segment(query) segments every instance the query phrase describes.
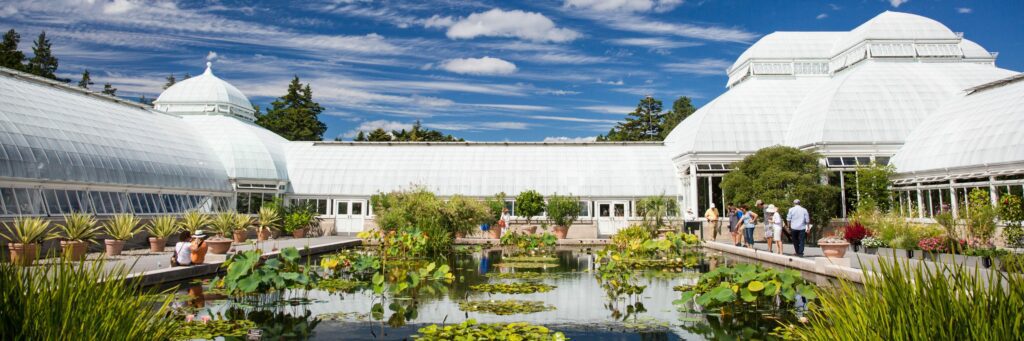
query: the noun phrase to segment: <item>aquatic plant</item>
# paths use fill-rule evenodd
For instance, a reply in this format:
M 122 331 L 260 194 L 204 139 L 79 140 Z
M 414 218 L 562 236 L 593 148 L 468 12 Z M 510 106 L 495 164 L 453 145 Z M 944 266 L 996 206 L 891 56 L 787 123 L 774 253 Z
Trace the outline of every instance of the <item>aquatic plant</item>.
M 596 273 L 596 277 L 599 283 L 605 291 L 609 299 L 615 299 L 622 295 L 638 295 L 642 293 L 646 287 L 638 284 L 634 272 L 636 268 L 629 265 L 625 260 L 625 256 L 628 252 L 620 251 L 610 248 L 599 251 L 596 255 L 596 261 L 599 265 Z
M 489 301 L 466 301 L 458 303 L 460 310 L 468 312 L 482 312 L 500 315 L 526 314 L 554 310 L 555 306 L 547 305 L 543 302 L 539 301 L 503 300 L 496 301 L 491 300 Z
M 256 324 L 252 321 L 246 320 L 211 320 L 207 321 L 180 321 L 175 324 L 173 328 L 173 335 L 169 338 L 172 340 L 184 340 L 205 339 L 212 340 L 218 337 L 243 337 L 247 335 L 250 329 L 256 328 Z
M 864 286 L 841 280 L 835 287 L 822 289 L 819 296 L 819 306 L 810 308 L 805 325 L 787 325 L 786 336 L 800 340 L 990 340 L 1014 338 L 1024 329 L 1024 319 L 1019 318 L 1024 306 L 1024 275 L 994 271 L 986 271 L 962 265 L 936 264 L 937 266 L 911 266 L 909 261 L 892 258 L 881 258 L 877 268 L 864 268 Z
M 489 293 L 518 294 L 527 294 L 541 292 L 548 292 L 556 288 L 556 286 L 546 284 L 536 283 L 512 282 L 514 283 L 489 283 L 474 285 L 470 287 L 471 290 L 476 291 Z
M 311 267 L 299 264 L 301 256 L 295 247 L 288 247 L 280 250 L 279 257 L 262 261 L 262 250 L 250 250 L 237 253 L 229 258 L 222 266 L 227 269 L 227 273 L 223 279 L 223 288 L 231 295 L 263 293 L 273 290 L 280 291 L 290 288 L 310 288 L 318 278 L 316 273 L 311 271 Z
M 559 265 L 554 263 L 536 262 L 503 262 L 494 265 L 500 268 L 506 268 L 529 269 L 542 269 L 558 267 Z
M 769 269 L 753 264 L 736 264 L 736 265 L 719 267 L 702 275 L 697 284 L 682 292 L 681 298 L 673 303 L 685 305 L 692 302 L 702 308 L 710 308 L 727 307 L 736 310 L 742 310 L 748 308 L 758 308 L 779 309 L 781 305 L 775 304 L 780 298 L 782 302 L 795 302 L 798 294 L 808 301 L 813 301 L 817 296 L 813 285 L 804 280 L 799 271 L 791 269 L 783 270 Z
M 505 246 L 513 246 L 517 248 L 519 252 L 532 251 L 548 251 L 557 244 L 557 237 L 551 233 L 535 234 L 530 234 L 512 231 L 503 235 L 499 241 L 500 245 Z
M 645 241 L 651 239 L 654 235 L 650 229 L 642 225 L 632 225 L 618 231 L 618 232 L 610 238 L 613 245 L 620 249 L 624 249 L 633 244 L 641 244 Z
M 486 277 L 500 279 L 510 279 L 533 280 L 539 280 L 555 278 L 562 276 L 562 274 L 556 273 L 530 272 L 520 272 L 502 273 L 490 272 L 485 275 Z
M 510 340 L 533 341 L 557 341 L 568 340 L 562 332 L 554 332 L 545 327 L 522 322 L 504 324 L 500 323 L 490 324 L 478 324 L 475 319 L 469 319 L 459 324 L 440 327 L 435 324 L 420 328 L 417 335 L 412 336 L 417 340 L 431 341 L 452 340 Z
M 367 283 L 355 280 L 332 278 L 324 279 L 317 281 L 313 287 L 316 289 L 332 292 L 354 292 L 361 287 L 365 286 Z
M 551 256 L 511 256 L 507 257 L 502 257 L 502 262 L 538 262 L 551 263 L 558 262 L 558 258 Z

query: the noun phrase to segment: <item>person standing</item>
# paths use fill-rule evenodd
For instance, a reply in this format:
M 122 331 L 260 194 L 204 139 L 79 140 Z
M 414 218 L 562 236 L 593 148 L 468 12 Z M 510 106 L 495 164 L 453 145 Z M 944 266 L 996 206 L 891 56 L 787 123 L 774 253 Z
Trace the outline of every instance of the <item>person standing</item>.
M 800 200 L 798 199 L 793 201 L 794 206 L 787 211 L 787 220 L 789 224 L 792 235 L 795 252 L 798 257 L 804 257 L 804 246 L 807 235 L 811 228 L 809 214 L 807 210 L 800 205 Z
M 205 256 L 208 250 L 208 245 L 205 241 L 206 237 L 207 237 L 202 230 L 197 230 L 195 236 L 194 234 L 191 240 L 190 250 L 191 254 L 190 256 L 192 265 L 196 265 L 203 264 L 205 260 Z
M 756 223 L 758 215 L 754 211 L 749 209 L 746 205 L 742 205 L 741 209 L 744 213 L 741 221 L 743 229 L 744 241 L 744 246 L 750 248 L 754 248 L 754 232 L 756 227 Z
M 718 233 L 719 228 L 718 223 L 719 213 L 717 209 L 714 204 L 711 204 L 707 211 L 705 213 L 704 217 L 706 221 L 712 230 L 712 240 L 717 240 Z
M 782 254 L 783 252 L 782 239 L 782 220 L 777 208 L 774 204 L 769 204 L 765 211 L 766 215 L 764 219 L 765 221 L 765 229 L 766 239 L 768 246 L 768 251 L 773 253 L 773 246 L 776 246 L 777 253 Z
M 729 216 L 729 231 L 732 237 L 732 241 L 735 246 L 741 246 L 738 227 L 739 222 L 742 217 L 742 212 L 738 208 L 734 207 L 732 203 L 729 203 L 727 207 L 727 213 Z

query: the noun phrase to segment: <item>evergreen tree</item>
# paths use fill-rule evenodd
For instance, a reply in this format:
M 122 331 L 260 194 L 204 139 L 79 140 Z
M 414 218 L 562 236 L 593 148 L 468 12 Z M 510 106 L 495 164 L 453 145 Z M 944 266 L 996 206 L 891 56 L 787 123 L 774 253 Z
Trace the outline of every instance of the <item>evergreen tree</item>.
M 113 86 L 109 83 L 105 83 L 103 88 L 102 93 L 105 94 L 112 96 L 116 96 L 116 94 L 117 88 L 111 87 Z
M 52 54 L 50 42 L 46 36 L 45 31 L 43 31 L 34 43 L 33 50 L 34 56 L 29 61 L 27 71 L 35 75 L 51 79 L 56 79 L 55 74 L 58 67 L 58 59 Z
M 88 70 L 84 70 L 82 74 L 81 79 L 78 83 L 78 86 L 84 89 L 88 89 L 89 86 L 94 84 L 95 83 L 91 81 L 90 73 Z
M 392 136 L 385 131 L 385 130 L 381 128 L 377 128 L 370 133 L 367 139 L 368 141 L 383 142 L 392 141 Z
M 25 58 L 24 53 L 17 49 L 20 42 L 20 35 L 13 29 L 11 29 L 4 34 L 2 44 L 0 44 L 0 66 L 16 70 L 24 70 L 23 62 Z
M 640 100 L 635 110 L 627 116 L 625 122 L 621 122 L 611 129 L 607 135 L 598 135 L 598 141 L 658 141 L 662 140 L 662 128 L 664 119 L 666 114 L 662 112 L 662 102 L 649 96 Z
M 304 87 L 297 76 L 295 76 L 288 87 L 287 93 L 273 102 L 265 114 L 257 114 L 256 124 L 266 128 L 289 140 L 296 141 L 320 141 L 327 128 L 325 124 L 319 120 L 318 116 L 324 109 L 312 99 L 312 90 L 307 83 Z
M 672 110 L 667 113 L 666 114 L 661 125 L 661 140 L 664 140 L 673 129 L 681 122 L 694 113 L 696 109 L 692 104 L 691 99 L 685 96 L 680 96 L 674 101 Z
M 169 74 L 165 79 L 166 79 L 166 82 L 163 88 L 165 90 L 172 86 L 176 83 L 176 79 L 174 75 L 173 74 Z
M 448 142 L 465 141 L 461 138 L 456 138 L 451 135 L 445 135 L 439 131 L 430 129 L 424 129 L 420 121 L 418 119 L 410 130 L 403 129 L 400 131 L 392 131 L 392 141 L 409 142 Z
M 147 98 L 145 95 L 141 95 L 138 101 L 139 103 L 144 104 L 151 106 L 152 106 L 155 99 L 151 98 Z
M 185 80 L 191 78 L 191 75 L 189 73 L 185 73 L 182 78 L 181 80 Z
M 358 141 L 362 142 L 363 141 L 367 141 L 366 137 L 363 131 L 359 131 L 356 136 L 354 140 L 354 141 Z M 338 140 L 337 137 L 336 140 Z

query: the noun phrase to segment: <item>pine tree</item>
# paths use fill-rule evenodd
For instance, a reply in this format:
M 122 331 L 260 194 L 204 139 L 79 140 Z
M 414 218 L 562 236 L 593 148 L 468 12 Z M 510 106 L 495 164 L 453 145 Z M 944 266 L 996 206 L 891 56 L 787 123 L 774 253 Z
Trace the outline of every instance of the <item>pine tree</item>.
M 664 117 L 664 120 L 661 127 L 661 139 L 664 140 L 673 129 L 680 123 L 695 112 L 696 108 L 692 104 L 691 99 L 685 96 L 681 96 L 674 101 L 672 110 L 667 113 Z
M 391 141 L 412 142 L 446 142 L 465 141 L 461 138 L 456 138 L 451 135 L 445 135 L 439 131 L 430 129 L 424 129 L 421 122 L 417 120 L 410 130 L 403 129 L 399 131 L 392 131 L 391 137 Z
M 109 83 L 105 83 L 102 92 L 104 94 L 112 96 L 116 96 L 116 94 L 117 88 L 111 87 L 113 86 Z
M 318 103 L 313 100 L 311 87 L 307 84 L 303 87 L 297 75 L 295 76 L 288 87 L 287 93 L 273 102 L 265 114 L 257 114 L 256 124 L 266 128 L 289 140 L 296 141 L 319 141 L 326 130 L 326 125 L 317 118 L 325 110 Z
M 90 73 L 88 70 L 84 70 L 82 74 L 81 79 L 78 83 L 78 86 L 84 89 L 88 89 L 89 86 L 94 84 L 95 83 L 91 81 Z
M 181 80 L 185 80 L 191 78 L 191 75 L 189 73 L 185 73 L 182 78 Z
M 29 60 L 28 67 L 28 72 L 38 76 L 52 79 L 56 79 L 55 74 L 58 67 L 58 59 L 52 55 L 51 44 L 46 35 L 44 30 L 39 36 L 38 39 L 34 42 L 33 51 L 34 56 Z
M 381 128 L 377 128 L 370 133 L 367 139 L 369 141 L 383 142 L 392 141 L 392 136 L 385 131 L 385 130 Z
M 658 141 L 662 140 L 662 126 L 666 114 L 662 112 L 662 102 L 648 95 L 639 102 L 636 109 L 626 117 L 625 122 L 621 122 L 611 129 L 607 135 L 602 135 L 598 136 L 598 141 Z
M 163 87 L 165 90 L 172 86 L 176 83 L 176 79 L 174 75 L 173 74 L 169 74 L 165 79 L 166 79 L 166 82 L 164 86 Z
M 363 141 L 367 141 L 366 137 L 363 131 L 359 131 L 356 136 L 354 140 L 354 141 L 358 141 L 362 142 Z
M 26 59 L 24 53 L 17 49 L 20 42 L 20 35 L 13 29 L 11 29 L 4 34 L 2 44 L 0 44 L 0 66 L 16 70 L 24 70 L 23 61 Z

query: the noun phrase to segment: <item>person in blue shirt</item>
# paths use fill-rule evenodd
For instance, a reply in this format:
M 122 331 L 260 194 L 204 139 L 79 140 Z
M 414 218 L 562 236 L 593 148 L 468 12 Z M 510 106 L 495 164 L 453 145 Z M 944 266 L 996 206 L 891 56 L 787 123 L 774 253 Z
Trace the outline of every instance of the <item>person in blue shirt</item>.
M 742 205 L 740 209 L 743 213 L 743 215 L 740 219 L 740 224 L 742 225 L 744 240 L 743 247 L 753 248 L 755 242 L 754 239 L 754 232 L 756 225 L 757 218 L 757 214 L 751 210 L 746 205 Z
M 811 228 L 810 221 L 809 212 L 800 205 L 800 200 L 798 199 L 793 201 L 794 206 L 787 211 L 787 220 L 789 224 L 792 235 L 793 242 L 796 255 L 800 257 L 804 257 L 804 250 L 806 237 Z

